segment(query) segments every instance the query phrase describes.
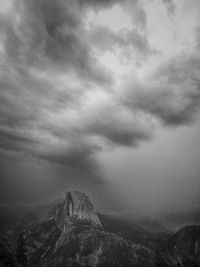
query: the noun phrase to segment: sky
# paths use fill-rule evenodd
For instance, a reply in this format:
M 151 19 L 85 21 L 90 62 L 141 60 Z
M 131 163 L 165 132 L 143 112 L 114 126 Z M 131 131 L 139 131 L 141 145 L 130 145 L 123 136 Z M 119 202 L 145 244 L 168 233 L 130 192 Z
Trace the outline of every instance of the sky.
M 98 210 L 105 212 L 139 212 L 152 214 L 187 211 L 199 208 L 200 198 L 200 146 L 199 142 L 200 128 L 200 0 L 123 0 L 0 0 L 0 183 L 0 203 L 42 203 L 61 197 L 69 190 L 83 190 L 90 195 Z

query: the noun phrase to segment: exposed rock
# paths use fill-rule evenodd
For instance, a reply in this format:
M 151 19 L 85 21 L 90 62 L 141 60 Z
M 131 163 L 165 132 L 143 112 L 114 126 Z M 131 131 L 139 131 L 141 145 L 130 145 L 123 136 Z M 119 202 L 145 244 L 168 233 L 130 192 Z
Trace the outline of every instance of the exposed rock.
M 43 216 L 43 220 L 36 220 L 37 216 L 33 216 L 34 219 L 32 223 L 28 219 L 27 224 L 23 223 L 23 232 L 27 250 L 28 266 L 37 267 L 71 266 L 104 267 L 110 266 L 117 267 L 130 267 L 134 266 L 141 267 L 146 266 L 146 263 L 152 251 L 141 246 L 132 245 L 131 242 L 115 234 L 106 232 L 102 228 L 99 218 L 93 205 L 89 199 L 84 193 L 75 191 L 76 192 L 68 192 L 63 203 L 53 206 L 49 213 L 45 212 L 45 216 Z
M 85 222 L 80 220 L 81 221 L 76 221 L 75 225 L 71 226 L 67 233 L 60 240 L 58 244 L 56 241 L 56 232 L 53 226 L 51 227 L 52 233 L 50 236 L 46 236 L 47 238 L 43 245 L 32 254 L 29 260 L 30 266 L 42 266 L 46 267 L 63 266 L 73 266 L 102 267 L 111 266 L 116 267 L 121 266 L 125 267 L 140 266 L 145 266 L 146 260 L 151 251 L 139 246 L 137 248 L 131 247 L 128 241 L 114 234 L 108 233 L 99 228 L 90 225 Z
M 200 267 L 200 226 L 187 226 L 178 231 L 169 241 L 166 246 L 165 250 L 159 252 L 157 256 L 167 265 L 165 266 L 175 267 L 179 266 L 184 267 Z
M 71 219 L 73 220 L 76 219 L 83 219 L 87 220 L 96 225 L 101 226 L 101 224 L 96 211 L 93 205 L 86 194 L 82 192 L 77 191 L 73 191 L 71 192 L 67 192 L 66 195 L 65 199 L 63 203 L 57 206 L 54 216 L 54 219 L 57 225 L 60 229 L 63 229 L 63 227 L 70 223 Z

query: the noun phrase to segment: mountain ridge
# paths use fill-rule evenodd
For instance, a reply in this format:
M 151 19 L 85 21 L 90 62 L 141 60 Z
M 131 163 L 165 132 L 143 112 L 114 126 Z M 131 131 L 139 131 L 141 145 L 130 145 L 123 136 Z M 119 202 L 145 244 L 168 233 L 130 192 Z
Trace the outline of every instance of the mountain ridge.
M 135 267 L 200 267 L 200 226 L 188 226 L 173 234 L 156 221 L 148 219 L 138 220 L 130 217 L 130 220 L 118 216 L 98 214 L 90 199 L 85 193 L 77 191 L 71 191 L 66 193 L 65 198 L 50 204 L 41 206 L 29 211 L 17 226 L 12 231 L 8 231 L 0 240 L 0 253 L 1 257 L 0 262 L 0 267 L 52 267 L 56 266 L 61 267 Z

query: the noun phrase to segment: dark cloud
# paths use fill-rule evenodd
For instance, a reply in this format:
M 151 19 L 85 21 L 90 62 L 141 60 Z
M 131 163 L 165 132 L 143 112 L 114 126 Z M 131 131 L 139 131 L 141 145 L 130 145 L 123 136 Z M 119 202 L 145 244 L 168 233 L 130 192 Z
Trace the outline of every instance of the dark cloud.
M 163 2 L 165 5 L 169 14 L 172 15 L 174 15 L 176 11 L 176 6 L 173 0 L 163 0 Z
M 81 137 L 81 141 L 77 139 L 75 143 L 71 142 L 70 147 L 62 146 L 57 145 L 57 147 L 52 147 L 50 146 L 43 149 L 36 149 L 34 157 L 38 158 L 54 164 L 60 164 L 66 167 L 68 172 L 70 171 L 74 171 L 82 173 L 82 179 L 87 179 L 91 181 L 95 181 L 95 183 L 99 183 L 103 181 L 103 176 L 100 168 L 94 156 L 94 153 L 98 152 L 99 148 L 87 142 L 84 143 L 83 139 Z M 76 174 L 74 178 L 76 180 Z
M 96 47 L 103 51 L 108 50 L 114 50 L 116 47 L 121 49 L 121 54 L 127 58 L 127 59 L 132 60 L 132 56 L 137 54 L 139 56 L 137 57 L 145 58 L 151 55 L 159 54 L 157 50 L 152 48 L 148 41 L 147 36 L 136 28 L 132 30 L 122 30 L 118 33 L 116 33 L 105 27 L 97 27 L 92 30 L 91 37 L 91 39 L 95 46 Z M 126 54 L 123 54 L 124 49 L 126 52 Z
M 153 133 L 152 125 L 149 123 L 146 124 L 139 115 L 140 114 L 135 114 L 135 116 L 128 110 L 124 107 L 116 100 L 114 102 L 107 105 L 103 104 L 99 109 L 95 110 L 94 114 L 88 118 L 85 124 L 84 128 L 87 134 L 93 135 L 98 137 L 99 139 L 104 141 L 109 146 L 129 146 L 136 147 L 139 143 L 143 141 L 147 141 L 152 138 L 152 131 Z
M 117 34 L 103 27 L 95 27 L 89 35 L 84 25 L 85 7 L 89 5 L 106 7 L 120 1 L 77 1 L 51 0 L 25 1 L 21 0 L 19 6 L 15 1 L 13 8 L 15 16 L 1 16 L 1 28 L 5 36 L 4 42 L 6 63 L 1 73 L 1 82 L 0 105 L 2 127 L 0 128 L 1 146 L 4 150 L 12 150 L 27 153 L 35 157 L 49 161 L 81 169 L 97 171 L 95 164 L 95 153 L 107 146 L 137 146 L 138 142 L 150 140 L 153 134 L 153 127 L 148 117 L 149 113 L 161 119 L 165 124 L 174 125 L 185 123 L 191 120 L 199 101 L 198 80 L 185 80 L 176 82 L 172 79 L 185 77 L 184 68 L 188 68 L 189 62 L 176 64 L 172 63 L 162 67 L 156 75 L 160 77 L 157 82 L 146 84 L 133 84 L 129 85 L 130 90 L 123 95 L 123 99 L 119 100 L 113 91 L 108 94 L 100 92 L 104 95 L 102 102 L 98 97 L 98 93 L 90 100 L 91 104 L 94 99 L 99 99 L 97 103 L 87 105 L 87 100 L 90 89 L 88 82 L 93 82 L 97 86 L 109 86 L 112 80 L 107 71 L 98 65 L 91 52 L 90 37 L 97 48 L 102 50 L 111 49 L 115 46 L 130 52 L 127 56 L 135 50 L 144 57 L 155 53 L 144 34 L 135 28 L 129 31 L 124 30 Z M 78 80 L 78 85 L 70 84 L 70 76 L 74 80 Z M 187 88 L 188 84 L 195 87 L 190 92 Z M 185 88 L 181 93 L 179 87 Z M 195 64 L 191 59 L 190 65 Z M 64 75 L 64 80 L 60 81 Z
M 120 0 L 77 0 L 78 3 L 84 6 L 85 5 L 87 5 L 99 8 L 100 7 L 105 7 L 103 8 L 111 6 L 114 4 L 120 4 L 123 2 Z M 138 0 L 130 0 L 135 3 L 136 2 L 138 2 Z M 127 2 L 131 1 L 129 0 L 125 0 L 124 3 Z
M 85 105 L 91 82 L 98 86 L 110 86 L 112 78 L 105 69 L 100 66 L 92 54 L 87 31 L 84 27 L 85 4 L 93 4 L 88 3 L 59 0 L 55 2 L 51 0 L 25 1 L 20 0 L 20 4 L 14 2 L 12 16 L 3 16 L 1 20 L 1 28 L 5 36 L 4 44 L 5 50 L 5 61 L 4 68 L 1 72 L 1 91 L 0 95 L 1 107 L 1 120 L 2 126 L 0 130 L 1 142 L 1 149 L 27 154 L 51 162 L 64 165 L 70 168 L 82 170 L 86 173 L 92 173 L 95 179 L 99 170 L 94 155 L 98 151 L 105 145 L 98 145 L 99 140 L 104 139 L 105 143 L 119 145 L 136 145 L 139 141 L 148 139 L 150 135 L 143 126 L 137 125 L 137 121 L 126 121 L 125 117 L 118 117 L 117 113 L 113 116 L 113 111 L 107 110 L 108 114 L 103 113 L 104 119 L 100 121 L 92 115 L 97 107 L 93 105 L 91 110 Z M 77 80 L 78 85 L 70 84 L 70 79 Z M 119 42 L 128 44 L 131 40 L 119 40 Z M 113 3 L 105 2 L 102 6 Z M 114 103 L 116 111 L 118 106 Z M 98 0 L 95 5 L 99 5 Z M 135 43 L 140 42 L 135 39 Z
M 200 26 L 197 26 L 195 29 L 195 35 L 196 43 L 196 47 L 197 51 L 199 51 L 200 45 Z
M 17 63 L 17 67 L 22 68 L 26 65 L 32 65 L 38 68 L 55 68 L 74 69 L 81 75 L 91 81 L 106 85 L 111 83 L 112 79 L 110 73 L 100 66 L 92 55 L 89 43 L 87 42 L 86 31 L 84 28 L 83 11 L 77 4 L 70 1 L 64 1 L 60 0 L 55 2 L 50 0 L 46 1 L 42 0 L 36 2 L 31 0 L 27 1 L 21 1 L 20 4 L 15 3 L 15 15 L 12 19 L 9 17 L 3 17 L 1 20 L 1 28 L 5 35 L 5 47 L 7 52 L 7 56 L 10 61 Z M 16 16 L 18 16 L 18 20 L 16 22 Z
M 199 78 L 200 68 L 200 62 L 198 57 L 184 55 L 173 59 L 166 63 L 160 65 L 151 78 L 151 81 L 147 82 L 138 81 L 133 79 L 128 86 L 127 93 L 122 97 L 125 104 L 129 106 L 134 111 L 138 109 L 145 113 L 151 114 L 157 118 L 166 125 L 171 126 L 177 126 L 191 123 L 195 118 L 200 105 L 200 82 Z
M 142 31 L 146 29 L 147 23 L 147 16 L 146 12 L 142 3 L 142 1 L 133 1 L 129 0 L 124 7 L 126 12 L 128 13 L 131 18 L 133 23 L 133 25 L 137 25 L 140 30 Z
M 1 148 L 5 148 L 6 150 L 10 150 L 19 151 L 24 149 L 25 150 L 26 145 L 30 145 L 30 144 L 34 145 L 38 143 L 37 142 L 32 136 L 28 135 L 26 135 L 26 133 L 18 131 L 18 130 L 12 128 L 0 127 L 0 146 Z
M 137 23 L 137 25 L 143 28 L 146 26 L 146 13 L 144 9 L 140 0 L 122 0 L 124 1 L 118 0 L 77 0 L 77 1 L 80 5 L 84 7 L 87 6 L 95 8 L 96 11 L 100 10 L 103 8 L 109 8 L 116 4 L 121 5 L 126 11 L 130 16 L 134 24 Z
M 15 0 L 9 14 L 2 13 L 0 19 L 0 58 L 1 62 L 0 75 L 0 156 L 5 186 L 7 175 L 10 179 L 10 192 L 14 193 L 11 180 L 16 178 L 14 185 L 20 185 L 20 177 L 22 173 L 24 186 L 28 172 L 33 180 L 38 168 L 40 180 L 45 172 L 46 181 L 50 176 L 52 181 L 51 193 L 57 185 L 53 176 L 64 177 L 65 180 L 76 180 L 82 184 L 103 181 L 103 175 L 98 158 L 98 153 L 111 148 L 136 147 L 141 143 L 152 139 L 154 135 L 154 120 L 159 119 L 163 124 L 173 126 L 188 124 L 194 119 L 200 102 L 200 84 L 199 77 L 200 63 L 198 55 L 178 57 L 160 66 L 148 80 L 141 81 L 134 72 L 129 82 L 119 88 L 117 73 L 111 74 L 106 67 L 99 63 L 94 50 L 99 48 L 100 52 L 119 50 L 121 56 L 129 60 L 131 66 L 135 67 L 134 57 L 139 57 L 146 62 L 157 52 L 151 45 L 148 39 L 146 26 L 147 20 L 145 11 L 138 1 L 103 0 Z M 96 25 L 90 25 L 87 29 L 86 20 L 87 14 L 92 8 L 95 15 L 105 8 L 109 8 L 115 4 L 120 5 L 132 22 L 132 29 L 115 32 L 107 28 Z M 32 192 L 36 187 L 41 196 L 48 181 L 43 183 L 42 190 L 39 182 L 31 184 Z M 11 159 L 4 154 L 15 154 Z M 20 170 L 17 174 L 18 165 Z

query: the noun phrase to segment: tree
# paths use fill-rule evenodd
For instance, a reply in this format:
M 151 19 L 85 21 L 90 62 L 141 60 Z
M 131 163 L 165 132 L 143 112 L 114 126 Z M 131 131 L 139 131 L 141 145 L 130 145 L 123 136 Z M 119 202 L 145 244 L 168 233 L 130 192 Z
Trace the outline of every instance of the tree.
M 26 245 L 24 237 L 24 234 L 22 230 L 19 235 L 19 237 L 17 243 L 17 252 L 16 256 L 18 261 L 22 266 L 26 267 L 27 265 L 27 252 Z

